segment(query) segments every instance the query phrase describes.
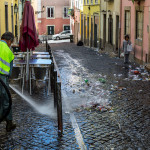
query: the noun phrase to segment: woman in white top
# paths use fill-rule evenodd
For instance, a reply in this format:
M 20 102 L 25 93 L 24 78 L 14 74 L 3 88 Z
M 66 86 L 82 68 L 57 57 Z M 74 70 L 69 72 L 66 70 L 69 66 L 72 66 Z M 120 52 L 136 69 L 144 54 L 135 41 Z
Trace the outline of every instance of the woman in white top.
M 125 38 L 124 42 L 123 40 L 123 44 L 124 58 L 124 64 L 128 64 L 129 62 L 129 57 L 130 53 L 127 49 L 128 44 L 131 45 L 131 41 L 129 39 L 129 35 L 126 35 Z

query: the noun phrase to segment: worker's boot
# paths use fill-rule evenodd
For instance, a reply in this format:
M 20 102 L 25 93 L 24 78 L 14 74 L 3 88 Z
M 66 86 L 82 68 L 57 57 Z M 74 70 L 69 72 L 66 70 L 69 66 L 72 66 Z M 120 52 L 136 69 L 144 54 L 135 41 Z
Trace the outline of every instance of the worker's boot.
M 14 124 L 11 120 L 7 120 L 6 123 L 6 131 L 8 132 L 12 131 L 16 128 L 16 124 Z

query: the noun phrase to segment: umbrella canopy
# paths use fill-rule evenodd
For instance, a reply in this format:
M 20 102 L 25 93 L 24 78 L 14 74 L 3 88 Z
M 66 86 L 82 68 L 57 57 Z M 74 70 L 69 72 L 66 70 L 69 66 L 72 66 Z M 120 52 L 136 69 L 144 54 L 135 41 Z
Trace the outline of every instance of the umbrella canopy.
M 22 22 L 20 30 L 21 36 L 20 34 L 20 38 L 19 45 L 21 50 L 23 51 L 27 51 L 27 49 L 34 50 L 35 50 L 35 47 L 38 46 L 39 42 L 38 43 L 38 38 L 36 30 L 35 22 L 34 13 L 33 7 L 31 5 L 30 1 L 26 1 L 25 4 L 23 14 Z

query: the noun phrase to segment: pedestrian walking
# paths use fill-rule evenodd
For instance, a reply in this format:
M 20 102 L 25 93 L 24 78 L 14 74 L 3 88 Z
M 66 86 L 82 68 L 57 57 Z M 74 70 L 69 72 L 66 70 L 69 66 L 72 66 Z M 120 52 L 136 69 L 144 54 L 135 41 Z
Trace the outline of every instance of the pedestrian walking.
M 13 53 L 10 49 L 11 44 L 12 44 L 14 39 L 14 35 L 10 32 L 6 32 L 2 35 L 0 43 L 0 77 L 4 83 L 5 83 L 8 88 L 9 86 L 9 78 L 12 72 L 13 65 L 13 61 L 14 57 Z M 0 118 L 2 118 L 7 110 L 9 105 L 9 100 L 8 96 L 6 92 L 2 86 L 0 86 Z M 7 117 L 5 118 L 6 122 L 6 131 L 10 132 L 16 128 L 16 124 L 14 124 L 12 120 L 13 120 L 12 115 L 12 107 Z
M 129 63 L 129 59 L 130 51 L 128 49 L 128 45 L 131 45 L 131 41 L 129 39 L 129 35 L 127 35 L 126 34 L 125 39 L 123 42 L 123 46 L 124 58 L 124 64 L 128 64 Z

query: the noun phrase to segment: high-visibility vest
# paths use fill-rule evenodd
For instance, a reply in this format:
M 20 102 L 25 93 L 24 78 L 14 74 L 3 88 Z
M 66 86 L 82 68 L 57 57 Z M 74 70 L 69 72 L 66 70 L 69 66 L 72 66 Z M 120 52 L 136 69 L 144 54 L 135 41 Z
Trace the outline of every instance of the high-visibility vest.
M 10 69 L 10 64 L 11 62 L 14 58 L 13 52 L 12 52 L 6 43 L 0 41 L 0 74 L 7 75 L 9 75 Z

